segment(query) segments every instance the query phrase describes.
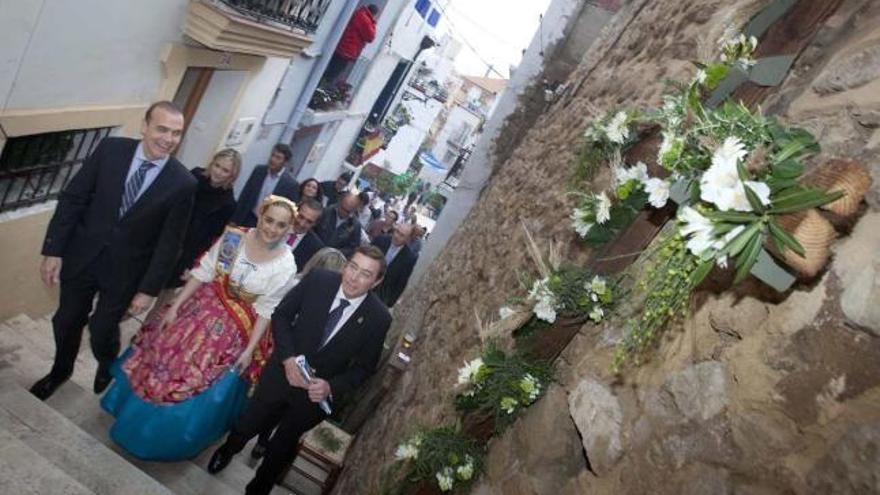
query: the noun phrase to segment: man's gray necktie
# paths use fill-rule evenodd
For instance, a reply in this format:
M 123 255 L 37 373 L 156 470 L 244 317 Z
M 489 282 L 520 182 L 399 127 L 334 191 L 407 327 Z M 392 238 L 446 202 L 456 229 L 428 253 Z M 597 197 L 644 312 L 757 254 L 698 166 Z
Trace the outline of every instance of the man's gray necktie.
M 126 182 L 124 194 L 122 199 L 122 203 L 119 210 L 119 217 L 121 218 L 129 208 L 133 205 L 137 198 L 142 185 L 145 179 L 146 174 L 155 164 L 151 162 L 144 161 L 135 172 L 133 176 Z

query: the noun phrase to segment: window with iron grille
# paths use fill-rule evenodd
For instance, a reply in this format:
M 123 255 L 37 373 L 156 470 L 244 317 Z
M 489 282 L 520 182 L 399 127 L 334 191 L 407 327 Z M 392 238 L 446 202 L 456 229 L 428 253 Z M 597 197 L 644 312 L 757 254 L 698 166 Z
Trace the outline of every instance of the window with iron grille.
M 8 138 L 0 157 L 0 212 L 47 201 L 56 198 L 61 191 L 81 166 L 84 160 L 97 146 L 101 139 L 109 135 L 112 127 L 72 130 Z

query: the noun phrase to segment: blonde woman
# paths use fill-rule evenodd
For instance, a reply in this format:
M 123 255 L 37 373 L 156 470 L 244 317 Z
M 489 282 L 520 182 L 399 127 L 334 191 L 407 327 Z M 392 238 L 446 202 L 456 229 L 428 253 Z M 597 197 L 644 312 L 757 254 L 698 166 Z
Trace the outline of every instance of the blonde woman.
M 116 381 L 102 400 L 102 406 L 117 418 L 110 434 L 113 440 L 136 457 L 152 460 L 181 460 L 195 456 L 225 433 L 245 404 L 247 387 L 255 383 L 271 351 L 271 337 L 267 330 L 273 310 L 293 284 L 296 264 L 286 241 L 297 207 L 285 197 L 270 196 L 261 204 L 257 226 L 251 229 L 229 227 L 191 271 L 189 279 L 170 305 L 145 324 L 129 349 L 120 359 L 121 365 L 113 370 Z
M 238 151 L 230 148 L 222 150 L 214 155 L 207 168 L 195 167 L 191 172 L 198 182 L 190 221 L 182 245 L 180 257 L 174 270 L 148 316 L 143 321 L 149 321 L 172 299 L 174 290 L 182 286 L 186 280 L 189 270 L 198 257 L 205 252 L 223 231 L 235 210 L 236 203 L 232 189 L 241 169 L 242 159 Z

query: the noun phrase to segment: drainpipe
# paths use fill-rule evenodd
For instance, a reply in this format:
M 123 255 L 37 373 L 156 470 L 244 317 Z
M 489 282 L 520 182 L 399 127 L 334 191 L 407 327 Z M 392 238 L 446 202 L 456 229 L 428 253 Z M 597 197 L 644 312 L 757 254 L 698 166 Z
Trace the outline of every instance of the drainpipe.
M 300 93 L 296 103 L 287 121 L 284 131 L 279 139 L 281 143 L 289 144 L 292 140 L 294 134 L 298 127 L 299 123 L 307 108 L 313 94 L 318 85 L 323 74 L 347 24 L 359 2 L 348 1 L 345 5 L 334 23 L 330 33 L 326 38 L 321 52 L 311 70 L 308 80 Z

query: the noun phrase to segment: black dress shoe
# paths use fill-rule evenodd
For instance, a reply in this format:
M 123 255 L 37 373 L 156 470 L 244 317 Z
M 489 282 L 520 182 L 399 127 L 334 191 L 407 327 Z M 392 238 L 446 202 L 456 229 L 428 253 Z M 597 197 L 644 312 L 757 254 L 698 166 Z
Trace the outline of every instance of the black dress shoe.
M 266 446 L 257 443 L 253 448 L 250 454 L 251 458 L 255 460 L 259 460 L 259 459 L 263 458 L 266 452 Z
M 210 474 L 217 474 L 228 466 L 232 459 L 232 455 L 226 453 L 222 447 L 216 450 L 208 463 L 207 470 Z
M 65 382 L 69 379 L 69 376 L 59 377 L 50 373 L 33 384 L 29 390 L 31 394 L 43 401 L 47 399 Z
M 99 394 L 103 392 L 111 382 L 113 378 L 110 372 L 108 367 L 99 366 L 95 377 L 93 386 L 93 390 L 95 394 Z

